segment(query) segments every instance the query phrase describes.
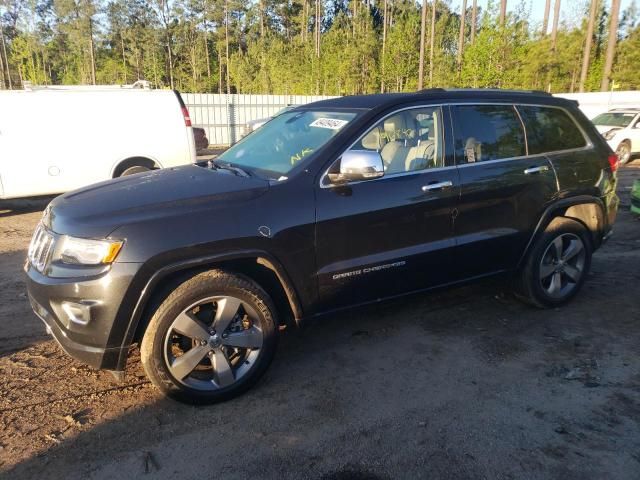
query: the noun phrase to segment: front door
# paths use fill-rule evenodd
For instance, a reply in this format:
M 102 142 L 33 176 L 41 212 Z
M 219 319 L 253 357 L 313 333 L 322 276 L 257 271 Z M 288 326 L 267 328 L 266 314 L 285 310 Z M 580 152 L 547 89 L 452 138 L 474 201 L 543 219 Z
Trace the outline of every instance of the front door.
M 459 182 L 456 168 L 445 164 L 443 121 L 441 107 L 421 107 L 404 110 L 390 115 L 377 123 L 350 148 L 357 150 L 377 150 L 382 157 L 385 170 L 384 177 L 333 187 L 324 177 L 317 191 L 317 213 L 316 244 L 320 303 L 324 310 L 372 301 L 450 281 L 453 240 L 452 231 L 452 216 L 459 194 Z

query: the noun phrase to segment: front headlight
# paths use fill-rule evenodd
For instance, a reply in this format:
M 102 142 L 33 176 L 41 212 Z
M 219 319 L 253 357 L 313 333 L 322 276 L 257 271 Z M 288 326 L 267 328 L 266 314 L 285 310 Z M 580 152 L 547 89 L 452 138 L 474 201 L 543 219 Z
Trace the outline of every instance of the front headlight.
M 606 140 L 610 140 L 616 135 L 617 131 L 617 129 L 611 129 L 603 134 L 603 136 Z
M 115 259 L 122 248 L 123 242 L 118 240 L 98 240 L 77 238 L 68 236 L 62 236 L 59 245 L 54 254 L 53 261 L 60 261 L 67 264 L 78 265 L 92 265 L 111 264 Z

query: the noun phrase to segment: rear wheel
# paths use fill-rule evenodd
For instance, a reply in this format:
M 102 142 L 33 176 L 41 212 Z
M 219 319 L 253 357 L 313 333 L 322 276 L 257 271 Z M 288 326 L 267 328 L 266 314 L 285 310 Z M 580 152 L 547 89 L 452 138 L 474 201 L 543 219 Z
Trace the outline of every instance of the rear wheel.
M 619 144 L 616 150 L 616 154 L 618 155 L 619 160 L 619 164 L 623 165 L 624 164 L 628 163 L 631 158 L 631 146 L 629 141 L 625 140 Z
M 538 307 L 553 307 L 561 305 L 569 301 L 581 288 L 585 280 L 590 267 L 592 250 L 588 233 L 584 226 L 578 222 L 567 218 L 556 218 L 546 229 L 533 246 L 524 267 L 520 273 L 518 294 L 525 300 Z
M 154 385 L 165 394 L 178 400 L 190 403 L 214 403 L 235 397 L 255 384 L 271 362 L 276 348 L 277 332 L 272 301 L 263 289 L 247 278 L 219 270 L 213 270 L 195 276 L 178 286 L 164 301 L 153 315 L 141 344 L 141 358 L 146 373 Z

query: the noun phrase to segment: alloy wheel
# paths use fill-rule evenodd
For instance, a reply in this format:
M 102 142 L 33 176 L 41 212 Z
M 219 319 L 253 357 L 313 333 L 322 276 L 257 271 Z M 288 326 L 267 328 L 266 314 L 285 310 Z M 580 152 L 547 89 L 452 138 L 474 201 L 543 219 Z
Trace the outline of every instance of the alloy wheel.
M 616 152 L 618 156 L 620 164 L 626 164 L 629 160 L 631 156 L 631 153 L 630 148 L 628 144 L 623 142 L 618 147 Z
M 558 235 L 546 248 L 539 266 L 539 277 L 542 288 L 549 296 L 555 299 L 561 299 L 571 294 L 577 287 L 584 273 L 586 253 L 585 246 L 582 239 L 577 235 L 570 233 Z
M 167 331 L 164 342 L 164 355 L 166 364 L 171 375 L 179 382 L 191 388 L 206 391 L 223 389 L 237 382 L 249 372 L 258 358 L 263 342 L 263 335 L 256 311 L 246 302 L 234 297 L 226 296 L 216 296 L 203 299 L 183 310 L 174 320 Z

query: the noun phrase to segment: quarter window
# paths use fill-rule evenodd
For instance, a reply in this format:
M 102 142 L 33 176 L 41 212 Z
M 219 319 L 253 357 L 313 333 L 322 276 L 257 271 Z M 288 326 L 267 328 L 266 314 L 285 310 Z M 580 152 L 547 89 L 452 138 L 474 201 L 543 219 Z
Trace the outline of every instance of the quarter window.
M 379 152 L 382 158 L 386 174 L 392 174 L 423 170 L 429 168 L 441 167 L 443 163 L 442 117 L 440 107 L 419 108 L 402 111 L 385 118 L 372 127 L 350 150 L 374 150 Z
M 539 154 L 547 152 L 559 151 L 585 147 L 586 141 L 580 130 L 563 109 L 538 106 L 518 106 L 517 109 L 521 114 L 526 126 L 529 154 Z
M 470 163 L 511 158 L 526 155 L 526 148 L 523 128 L 520 118 L 512 105 L 461 105 L 453 107 L 455 112 L 457 159 L 464 159 L 463 163 Z

